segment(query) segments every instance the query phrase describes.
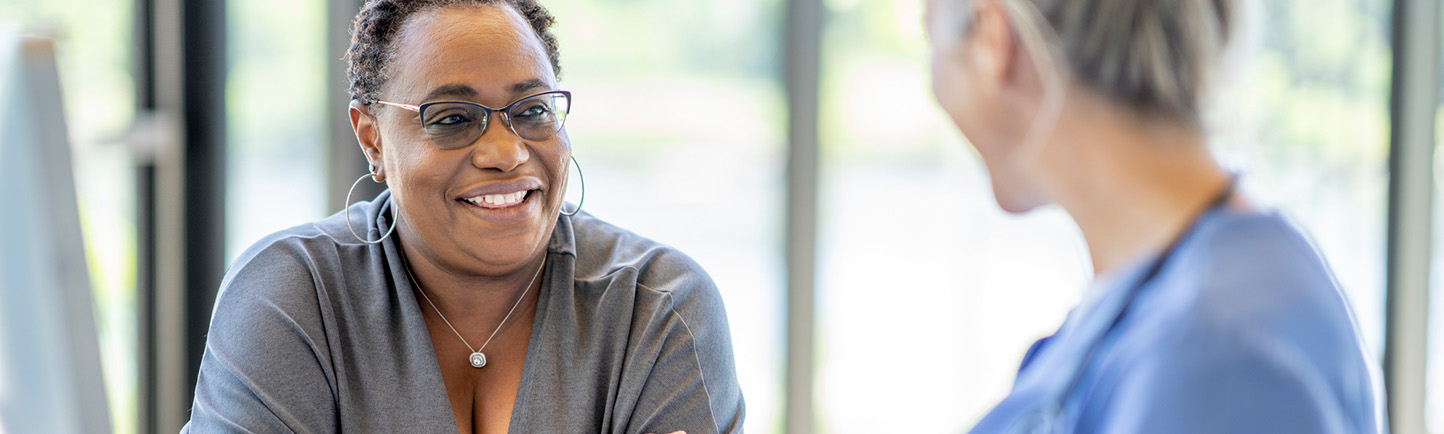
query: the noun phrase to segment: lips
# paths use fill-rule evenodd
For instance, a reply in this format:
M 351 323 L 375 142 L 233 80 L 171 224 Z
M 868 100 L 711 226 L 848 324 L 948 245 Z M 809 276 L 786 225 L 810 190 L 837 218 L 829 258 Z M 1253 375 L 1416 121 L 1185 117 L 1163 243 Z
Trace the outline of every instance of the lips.
M 525 204 L 532 194 L 541 192 L 542 183 L 534 178 L 523 178 L 518 180 L 491 183 L 473 188 L 460 195 L 456 200 L 487 209 L 500 209 L 516 207 Z
M 461 199 L 484 208 L 505 208 L 515 206 L 521 204 L 529 194 L 530 190 L 525 190 L 510 193 L 496 194 L 492 194 L 463 198 Z

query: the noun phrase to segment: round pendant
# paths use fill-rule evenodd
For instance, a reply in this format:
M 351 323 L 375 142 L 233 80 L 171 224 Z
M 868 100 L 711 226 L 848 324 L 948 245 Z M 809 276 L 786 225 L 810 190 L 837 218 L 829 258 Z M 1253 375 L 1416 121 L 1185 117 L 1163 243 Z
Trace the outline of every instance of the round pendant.
M 469 357 L 469 361 L 471 365 L 475 368 L 481 368 L 485 366 L 487 362 L 486 357 L 484 354 L 478 351 L 473 353 Z

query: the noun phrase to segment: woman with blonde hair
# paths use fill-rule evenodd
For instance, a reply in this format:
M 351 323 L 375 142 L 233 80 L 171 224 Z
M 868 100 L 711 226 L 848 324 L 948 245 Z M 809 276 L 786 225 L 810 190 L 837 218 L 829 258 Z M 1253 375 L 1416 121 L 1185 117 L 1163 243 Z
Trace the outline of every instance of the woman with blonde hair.
M 1057 333 L 1036 343 L 1025 355 L 1012 392 L 982 419 L 972 432 L 1241 433 L 1245 432 L 1370 433 L 1386 431 L 1376 371 L 1362 346 L 1348 306 L 1325 261 L 1299 229 L 1277 213 L 1251 203 L 1209 151 L 1200 113 L 1211 75 L 1229 39 L 1238 5 L 1229 0 L 929 0 L 927 19 L 932 46 L 933 89 L 937 100 L 986 163 L 999 206 L 1019 214 L 1047 204 L 1058 204 L 1074 219 L 1084 236 L 1097 277 Z

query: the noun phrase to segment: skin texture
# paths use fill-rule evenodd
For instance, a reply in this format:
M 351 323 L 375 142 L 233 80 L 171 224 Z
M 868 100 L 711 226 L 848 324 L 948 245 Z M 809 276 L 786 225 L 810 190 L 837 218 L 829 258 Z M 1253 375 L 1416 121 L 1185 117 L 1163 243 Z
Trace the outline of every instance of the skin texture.
M 489 363 L 482 370 L 465 363 L 470 351 L 418 293 L 456 421 L 461 432 L 505 433 L 508 428 L 534 317 L 540 278 L 525 289 L 545 261 L 546 246 L 562 203 L 571 148 L 565 130 L 543 141 L 527 141 L 514 134 L 494 113 L 483 135 L 471 145 L 446 151 L 435 146 L 424 136 L 417 113 L 399 108 L 353 101 L 349 112 L 360 146 L 390 189 L 400 217 L 396 233 L 416 281 L 470 346 L 479 348 L 526 289 L 524 299 L 484 351 Z M 525 96 L 557 88 L 555 75 L 540 40 L 519 14 L 508 6 L 464 5 L 419 12 L 408 19 L 394 44 L 396 56 L 387 67 L 389 79 L 380 91 L 382 100 L 415 105 L 435 101 L 469 101 L 497 109 Z M 480 193 L 507 193 L 524 188 L 531 189 L 522 205 L 500 209 L 486 209 L 459 200 Z M 434 94 L 443 87 L 461 91 L 445 95 Z
M 1051 65 L 1037 65 L 1033 51 L 1019 42 L 1018 29 L 999 0 L 929 0 L 925 19 L 932 42 L 932 89 L 939 103 L 981 157 L 988 169 L 998 206 L 1011 213 L 1024 213 L 1041 206 L 1058 204 L 1076 221 L 1088 244 L 1095 274 L 1102 274 L 1145 255 L 1159 253 L 1189 225 L 1195 215 L 1229 183 L 1230 175 L 1217 164 L 1207 148 L 1203 130 L 1196 122 L 1143 113 L 1108 98 L 1106 94 L 1073 81 Z M 1044 101 L 1051 95 L 1062 95 L 1053 117 Z M 1235 194 L 1228 206 L 1242 208 L 1252 206 Z M 972 17 L 966 30 L 958 25 L 960 15 Z M 1043 80 L 1056 72 L 1061 81 Z
M 1039 79 L 1032 68 L 1022 68 L 1011 59 L 1018 55 L 1010 41 L 1001 40 L 1012 38 L 996 15 L 987 15 L 973 23 L 972 42 L 954 38 L 935 38 L 932 53 L 932 89 L 940 104 L 974 147 L 987 166 L 997 202 L 1004 210 L 1014 213 L 1025 212 L 1043 204 L 1041 188 L 1027 173 L 1031 169 L 1019 142 L 1038 112 L 1043 92 Z M 928 16 L 937 15 L 942 2 L 929 1 Z M 933 32 L 950 32 L 954 30 L 934 26 Z M 968 46 L 970 44 L 997 48 L 984 50 Z

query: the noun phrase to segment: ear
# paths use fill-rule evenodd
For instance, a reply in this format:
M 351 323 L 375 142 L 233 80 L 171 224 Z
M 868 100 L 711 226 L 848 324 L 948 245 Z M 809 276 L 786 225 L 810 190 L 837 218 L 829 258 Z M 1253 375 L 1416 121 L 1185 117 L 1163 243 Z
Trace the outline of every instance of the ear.
M 369 164 L 376 167 L 376 181 L 380 182 L 384 181 L 381 142 L 375 116 L 370 113 L 370 107 L 357 100 L 352 100 L 349 106 L 348 114 L 359 145 Z
M 1018 57 L 1017 45 L 1013 25 L 1004 6 L 995 0 L 980 0 L 973 3 L 973 24 L 967 37 L 966 45 L 972 56 L 972 63 L 976 73 L 978 91 L 985 95 L 996 93 L 1011 85 L 1015 85 Z

